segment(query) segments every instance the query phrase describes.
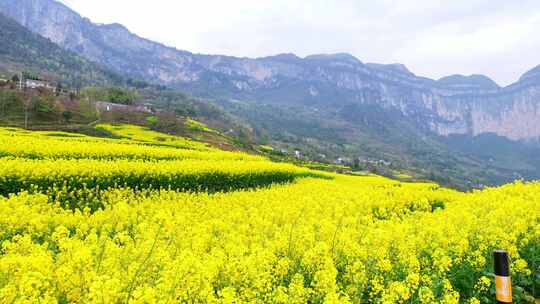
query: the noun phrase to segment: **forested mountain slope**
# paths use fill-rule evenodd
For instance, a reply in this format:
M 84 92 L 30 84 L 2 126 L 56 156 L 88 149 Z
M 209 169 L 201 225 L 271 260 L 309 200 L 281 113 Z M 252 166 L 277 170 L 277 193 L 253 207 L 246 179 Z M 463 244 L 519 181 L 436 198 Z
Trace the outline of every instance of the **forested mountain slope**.
M 6 73 L 12 72 L 15 73 L 24 70 L 46 74 L 74 85 L 82 83 L 91 84 L 117 84 L 123 82 L 123 77 L 108 69 L 92 62 L 72 52 L 62 49 L 58 45 L 43 37 L 30 31 L 12 19 L 0 13 L 0 52 L 0 68 Z

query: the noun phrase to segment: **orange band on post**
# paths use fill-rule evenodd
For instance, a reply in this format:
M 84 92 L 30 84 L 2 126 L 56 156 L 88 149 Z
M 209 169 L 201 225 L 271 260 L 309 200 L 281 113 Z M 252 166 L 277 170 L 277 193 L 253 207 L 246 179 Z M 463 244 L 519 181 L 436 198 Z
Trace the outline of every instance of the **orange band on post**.
M 506 303 L 512 303 L 512 290 L 511 277 L 496 276 L 496 297 L 498 301 Z

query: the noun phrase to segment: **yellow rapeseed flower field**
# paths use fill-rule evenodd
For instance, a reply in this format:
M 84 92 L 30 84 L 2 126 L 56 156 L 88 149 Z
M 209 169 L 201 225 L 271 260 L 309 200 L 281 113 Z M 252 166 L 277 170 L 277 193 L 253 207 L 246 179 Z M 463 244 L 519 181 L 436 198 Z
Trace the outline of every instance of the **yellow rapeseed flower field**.
M 207 147 L 199 143 L 180 138 L 172 140 L 173 136 L 158 133 L 139 127 L 131 126 L 124 131 L 118 126 L 109 126 L 116 136 L 125 136 L 118 139 L 98 138 L 63 132 L 33 132 L 10 128 L 0 128 L 0 156 L 7 156 L 37 159 L 63 159 L 130 159 L 153 160 L 178 160 L 189 159 L 212 160 L 265 160 L 261 157 L 235 152 L 227 152 Z M 105 128 L 105 125 L 100 125 L 99 128 Z
M 317 172 L 285 164 L 272 163 L 258 156 L 212 150 L 188 150 L 143 143 L 135 139 L 129 141 L 66 135 L 62 137 L 4 129 L 0 134 L 0 269 L 0 303 L 495 303 L 491 252 L 497 248 L 507 249 L 511 258 L 515 303 L 526 303 L 540 292 L 540 183 L 518 183 L 471 193 L 461 193 L 428 183 L 403 183 L 376 176 L 359 177 Z M 177 153 L 183 157 L 157 157 Z M 202 152 L 190 158 L 188 152 Z
M 156 132 L 140 126 L 123 124 L 118 125 L 100 124 L 95 127 L 99 130 L 104 130 L 111 133 L 113 135 L 121 138 L 133 140 L 141 142 L 152 143 L 158 142 L 160 145 L 169 146 L 185 149 L 208 150 L 208 146 L 205 144 L 180 137 Z M 212 131 L 209 128 L 208 131 Z

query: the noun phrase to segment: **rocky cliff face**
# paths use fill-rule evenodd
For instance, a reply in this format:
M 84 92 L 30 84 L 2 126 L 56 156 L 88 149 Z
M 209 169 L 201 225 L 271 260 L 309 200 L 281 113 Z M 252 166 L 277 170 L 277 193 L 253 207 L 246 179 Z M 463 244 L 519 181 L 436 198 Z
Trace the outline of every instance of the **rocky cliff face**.
M 515 140 L 537 140 L 540 136 L 540 108 L 540 86 L 534 85 L 514 90 L 508 88 L 502 89 L 492 94 L 447 98 L 437 105 L 436 112 L 442 120 L 434 124 L 434 128 L 441 134 L 464 134 L 477 135 L 485 133 L 494 133 Z
M 28 69 L 45 76 L 50 80 L 61 80 L 62 83 L 77 87 L 81 83 L 89 85 L 119 85 L 125 81 L 121 76 L 72 52 L 67 51 L 49 40 L 35 33 L 30 31 L 12 19 L 0 13 L 0 71 L 5 74 L 11 74 L 18 73 L 22 67 Z
M 436 80 L 416 76 L 403 65 L 395 64 L 388 65 L 365 63 L 348 54 L 316 55 L 300 58 L 291 54 L 286 54 L 256 59 L 194 54 L 175 49 L 138 37 L 119 24 L 104 25 L 94 24 L 58 2 L 50 0 L 0 0 L 0 11 L 12 17 L 22 24 L 65 48 L 130 76 L 185 89 L 196 95 L 259 101 L 274 104 L 298 104 L 329 109 L 337 108 L 349 104 L 377 104 L 385 108 L 396 110 L 417 123 L 419 128 L 432 131 L 440 135 L 461 134 L 473 135 L 492 133 L 514 140 L 537 140 L 540 135 L 540 66 L 527 73 L 516 83 L 503 89 L 490 79 L 481 75 L 464 76 L 455 75 Z

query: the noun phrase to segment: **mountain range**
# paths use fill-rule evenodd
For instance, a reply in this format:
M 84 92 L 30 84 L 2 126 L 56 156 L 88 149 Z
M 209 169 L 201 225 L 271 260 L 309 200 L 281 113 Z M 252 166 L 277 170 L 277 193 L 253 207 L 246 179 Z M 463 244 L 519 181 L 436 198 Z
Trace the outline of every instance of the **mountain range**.
M 81 56 L 60 47 L 56 44 L 38 34 L 32 32 L 15 21 L 0 13 L 0 63 L 0 71 L 6 74 L 16 74 L 23 70 L 29 70 L 38 71 L 53 80 L 62 80 L 62 82 L 75 86 L 80 83 L 100 85 L 117 85 L 123 83 L 123 77 L 107 68 L 93 62 Z
M 68 51 L 126 77 L 162 84 L 216 102 L 248 123 L 261 138 L 281 147 L 301 149 L 307 154 L 328 158 L 343 157 L 388 160 L 404 168 L 411 168 L 431 178 L 450 179 L 452 183 L 500 183 L 520 177 L 540 178 L 540 162 L 537 151 L 540 134 L 540 66 L 530 70 L 512 85 L 501 87 L 485 75 L 454 75 L 435 80 L 415 75 L 402 64 L 384 64 L 366 63 L 347 53 L 313 55 L 301 58 L 292 53 L 260 58 L 245 58 L 217 55 L 194 54 L 139 37 L 120 24 L 96 24 L 55 0 L 0 0 L 0 12 L 12 18 L 31 31 L 44 37 Z

